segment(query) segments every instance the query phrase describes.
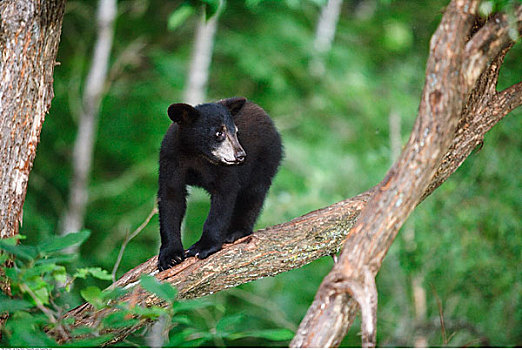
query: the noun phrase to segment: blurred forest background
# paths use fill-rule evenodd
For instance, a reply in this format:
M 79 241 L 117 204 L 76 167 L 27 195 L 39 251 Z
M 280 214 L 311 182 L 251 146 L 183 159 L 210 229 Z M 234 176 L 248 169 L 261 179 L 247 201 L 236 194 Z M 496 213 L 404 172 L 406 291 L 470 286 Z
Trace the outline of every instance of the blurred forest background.
M 317 42 L 319 17 L 328 1 L 297 1 L 227 0 L 212 19 L 214 30 L 206 96 L 193 97 L 210 101 L 232 96 L 244 96 L 262 106 L 271 116 L 282 134 L 286 155 L 256 228 L 280 223 L 362 192 L 379 182 L 408 138 L 418 108 L 430 38 L 439 22 L 447 0 L 342 0 L 334 38 Z M 522 244 L 521 225 L 522 191 L 522 129 L 520 108 L 506 117 L 486 135 L 483 147 L 472 154 L 459 170 L 415 210 L 393 245 L 377 278 L 379 297 L 377 346 L 522 346 Z M 201 2 L 146 0 L 118 1 L 113 40 L 96 129 L 92 168 L 88 176 L 88 199 L 83 226 L 92 232 L 73 266 L 99 266 L 111 272 L 125 237 L 145 220 L 156 204 L 159 145 L 170 123 L 165 110 L 171 102 L 187 102 L 189 74 L 197 29 L 202 23 Z M 24 206 L 24 219 L 21 233 L 27 236 L 27 243 L 36 243 L 60 233 L 67 207 L 72 173 L 73 150 L 82 114 L 82 101 L 97 35 L 96 16 L 97 0 L 68 0 L 54 79 L 55 96 L 42 132 Z M 201 307 L 185 311 L 192 331 L 186 335 L 197 341 L 199 334 L 211 334 L 195 344 L 207 346 L 286 346 L 313 299 L 320 282 L 333 266 L 332 258 L 326 257 L 302 268 L 200 299 Z M 158 219 L 156 215 L 138 236 L 128 243 L 116 277 L 158 253 L 159 241 Z M 202 190 L 192 189 L 185 222 L 183 242 L 186 248 L 198 240 L 209 208 L 208 196 Z M 518 45 L 510 51 L 500 74 L 499 90 L 519 81 L 522 74 L 522 46 Z M 110 283 L 87 279 L 79 282 L 66 298 L 71 308 L 82 301 L 78 290 L 96 282 L 101 289 Z M 341 345 L 361 346 L 356 324 Z M 123 345 L 147 345 L 145 339 L 138 334 Z M 215 1 L 206 1 L 208 11 L 217 6 Z M 441 329 L 439 313 L 443 312 L 445 330 Z M 480 7 L 486 13 L 491 2 Z

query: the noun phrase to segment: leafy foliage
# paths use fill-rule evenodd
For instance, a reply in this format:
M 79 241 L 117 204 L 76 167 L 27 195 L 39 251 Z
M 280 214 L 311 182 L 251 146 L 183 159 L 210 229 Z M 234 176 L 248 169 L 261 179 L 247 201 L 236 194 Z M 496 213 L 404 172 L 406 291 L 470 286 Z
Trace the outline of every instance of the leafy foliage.
M 148 342 L 155 341 L 154 345 L 165 344 L 175 347 L 184 346 L 188 344 L 198 345 L 215 338 L 236 340 L 248 337 L 260 338 L 277 341 L 289 340 L 294 333 L 287 330 L 267 330 L 259 332 L 244 329 L 239 323 L 244 315 L 229 316 L 221 319 L 215 333 L 194 326 L 187 313 L 214 307 L 208 303 L 180 302 L 176 300 L 177 292 L 171 285 L 160 283 L 154 276 L 142 275 L 139 286 L 167 302 L 166 308 L 156 307 L 148 308 L 123 302 L 114 302 L 129 291 L 119 288 L 107 288 L 103 290 L 92 284 L 80 290 L 79 294 L 97 310 L 101 310 L 110 306 L 116 307 L 117 311 L 109 313 L 101 318 L 94 329 L 86 327 L 74 328 L 69 327 L 75 319 L 62 317 L 69 307 L 64 301 L 62 295 L 73 291 L 74 279 L 85 279 L 89 276 L 99 280 L 110 280 L 111 276 L 106 271 L 96 267 L 79 268 L 72 274 L 68 274 L 65 266 L 49 261 L 49 257 L 61 257 L 57 244 L 50 242 L 41 246 L 16 245 L 16 241 L 24 237 L 19 236 L 0 241 L 3 260 L 12 259 L 13 266 L 4 270 L 11 289 L 10 295 L 0 294 L 0 314 L 9 313 L 9 318 L 1 331 L 5 335 L 0 341 L 0 345 L 7 347 L 55 347 L 59 345 L 47 333 L 48 329 L 66 336 L 70 340 L 65 344 L 69 347 L 98 347 L 111 339 L 110 330 L 138 325 L 140 319 L 152 320 L 162 327 L 160 334 L 154 331 L 154 325 L 151 330 L 146 330 L 149 335 Z M 59 245 L 61 250 L 82 242 L 90 235 L 87 230 L 64 238 L 65 243 Z M 165 331 L 168 337 L 163 340 Z M 30 259 L 28 251 L 33 255 Z

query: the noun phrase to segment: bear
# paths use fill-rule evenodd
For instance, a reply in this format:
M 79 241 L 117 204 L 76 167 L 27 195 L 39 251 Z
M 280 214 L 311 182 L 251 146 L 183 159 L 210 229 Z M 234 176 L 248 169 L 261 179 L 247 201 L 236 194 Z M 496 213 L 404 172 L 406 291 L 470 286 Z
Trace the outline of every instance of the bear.
M 170 268 L 192 255 L 202 260 L 221 249 L 224 243 L 230 243 L 252 233 L 254 224 L 260 213 L 267 193 L 280 164 L 283 154 L 281 138 L 268 114 L 259 106 L 243 97 L 235 97 L 194 106 L 182 103 L 176 103 L 169 106 L 167 113 L 172 122 L 162 141 L 159 160 L 158 203 L 161 243 L 158 260 L 158 267 L 160 271 Z M 187 186 L 196 186 L 205 189 L 210 195 L 210 208 L 200 240 L 185 251 L 182 245 L 180 227 L 186 211 Z

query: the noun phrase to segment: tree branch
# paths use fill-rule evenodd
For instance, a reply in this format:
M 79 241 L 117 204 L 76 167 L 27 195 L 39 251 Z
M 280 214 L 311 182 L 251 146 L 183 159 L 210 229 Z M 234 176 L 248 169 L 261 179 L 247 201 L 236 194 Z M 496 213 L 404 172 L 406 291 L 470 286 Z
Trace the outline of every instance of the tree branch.
M 472 88 L 475 84 L 476 79 L 481 75 L 488 63 L 501 52 L 502 49 L 512 41 L 509 34 L 510 25 L 507 14 L 503 13 L 499 13 L 492 17 L 472 38 L 466 45 L 463 64 L 463 77 L 466 83 L 466 88 Z M 516 19 L 516 25 L 519 32 L 522 32 L 522 4 L 514 7 L 514 15 Z

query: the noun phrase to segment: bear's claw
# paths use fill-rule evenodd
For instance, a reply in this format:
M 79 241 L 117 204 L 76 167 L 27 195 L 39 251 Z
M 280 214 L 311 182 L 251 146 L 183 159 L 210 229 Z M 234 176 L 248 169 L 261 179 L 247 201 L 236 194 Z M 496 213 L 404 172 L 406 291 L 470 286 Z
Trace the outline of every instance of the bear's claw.
M 212 244 L 210 245 L 205 243 L 200 240 L 189 248 L 189 249 L 185 251 L 186 256 L 189 257 L 193 256 L 198 258 L 199 259 L 204 259 L 211 255 L 212 254 L 220 250 L 222 246 L 221 244 Z
M 178 249 L 161 249 L 158 259 L 158 264 L 159 272 L 170 268 L 182 262 L 185 258 L 185 254 L 182 248 Z

